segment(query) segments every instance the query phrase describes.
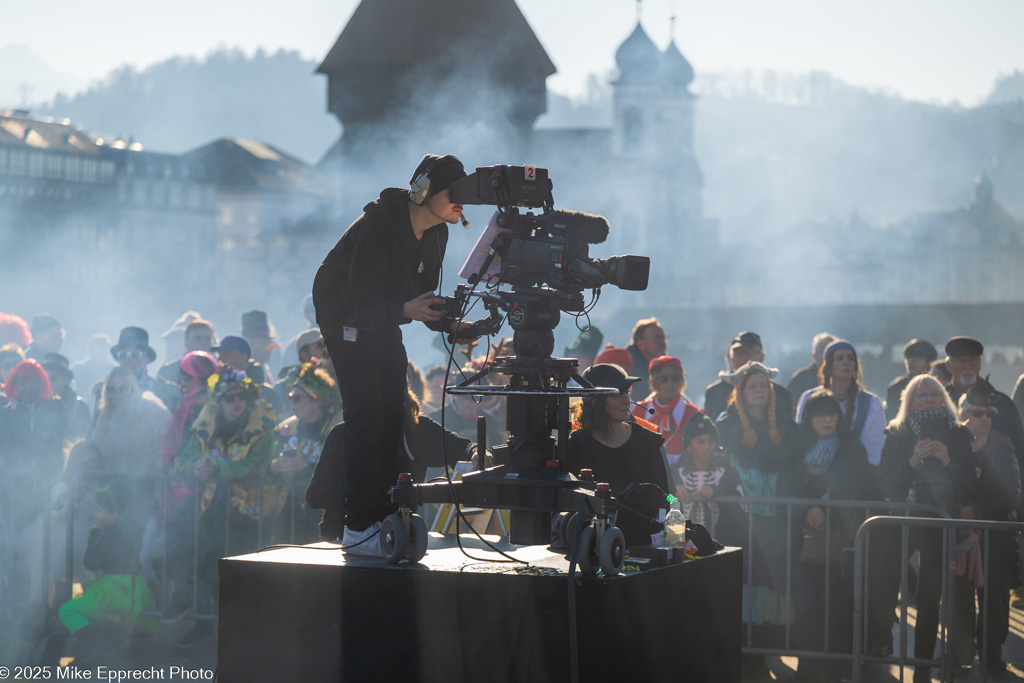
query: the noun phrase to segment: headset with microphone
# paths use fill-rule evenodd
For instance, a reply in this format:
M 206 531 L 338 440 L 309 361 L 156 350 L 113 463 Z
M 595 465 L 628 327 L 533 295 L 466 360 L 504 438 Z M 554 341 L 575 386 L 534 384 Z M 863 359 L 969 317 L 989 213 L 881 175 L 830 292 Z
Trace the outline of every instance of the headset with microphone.
M 647 413 L 651 415 L 655 414 L 655 409 L 650 407 L 644 406 L 639 403 L 634 401 L 630 401 L 631 404 L 640 408 L 643 410 L 647 411 Z
M 447 155 L 433 159 L 421 173 L 410 181 L 409 200 L 418 206 L 421 206 L 426 203 L 430 196 L 432 184 L 430 174 L 439 166 L 444 162 L 449 160 L 460 161 L 452 155 Z M 469 229 L 471 225 L 464 215 L 460 213 L 459 220 L 464 228 Z
M 417 176 L 412 179 L 410 183 L 409 198 L 415 205 L 422 205 L 429 199 L 430 195 L 431 181 L 430 174 L 443 162 L 454 160 L 459 161 L 452 154 L 432 159 L 425 169 Z

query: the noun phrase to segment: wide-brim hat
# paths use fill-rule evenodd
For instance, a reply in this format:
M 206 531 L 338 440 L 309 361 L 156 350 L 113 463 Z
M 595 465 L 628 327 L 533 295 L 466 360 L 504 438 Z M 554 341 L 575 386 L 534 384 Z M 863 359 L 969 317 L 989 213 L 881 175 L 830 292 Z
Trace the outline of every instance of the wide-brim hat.
M 125 327 L 120 333 L 118 343 L 110 349 L 112 355 L 117 361 L 117 355 L 120 350 L 134 348 L 145 350 L 149 358 L 149 362 L 155 361 L 157 356 L 156 352 L 149 344 L 148 333 L 144 329 L 137 327 Z
M 242 314 L 242 336 L 249 338 L 255 335 L 266 334 L 271 337 L 276 337 L 276 332 L 273 326 L 269 321 L 266 312 L 257 309 Z
M 746 375 L 758 372 L 764 374 L 770 379 L 775 377 L 780 373 L 778 369 L 768 367 L 760 362 L 755 361 L 751 361 L 732 372 L 720 371 L 718 375 L 720 379 L 737 387 Z

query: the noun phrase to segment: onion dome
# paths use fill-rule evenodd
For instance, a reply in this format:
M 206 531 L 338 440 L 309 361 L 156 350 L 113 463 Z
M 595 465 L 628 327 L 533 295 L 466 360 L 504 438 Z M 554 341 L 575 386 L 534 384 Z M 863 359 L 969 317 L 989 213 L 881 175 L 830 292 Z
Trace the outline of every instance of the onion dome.
M 661 52 L 638 23 L 631 35 L 621 44 L 616 52 L 616 63 L 619 68 L 621 77 L 628 80 L 650 78 L 655 76 L 661 61 Z
M 688 86 L 694 80 L 694 71 L 691 65 L 678 48 L 673 40 L 666 49 L 663 56 L 663 67 L 666 78 L 672 83 L 684 87 Z

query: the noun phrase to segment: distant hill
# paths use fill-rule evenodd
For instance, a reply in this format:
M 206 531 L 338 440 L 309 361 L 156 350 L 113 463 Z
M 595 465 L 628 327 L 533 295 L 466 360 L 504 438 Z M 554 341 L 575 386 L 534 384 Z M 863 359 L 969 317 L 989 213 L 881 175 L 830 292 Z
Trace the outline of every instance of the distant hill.
M 871 224 L 895 223 L 916 212 L 956 206 L 972 199 L 974 177 L 985 172 L 994 184 L 996 199 L 1020 219 L 1024 214 L 1024 104 L 1024 72 L 1001 77 L 986 105 L 970 108 L 907 101 L 896 95 L 850 86 L 825 73 L 737 72 L 697 73 L 695 115 L 695 152 L 704 174 L 704 215 L 720 220 L 723 238 L 730 242 L 762 242 L 802 222 L 834 218 L 844 221 L 855 215 Z M 69 97 L 60 96 L 38 113 L 70 118 L 90 132 L 133 138 L 151 150 L 181 153 L 222 137 L 253 137 L 314 164 L 338 138 L 341 126 L 325 109 L 325 80 L 314 73 L 318 63 L 291 52 L 245 54 L 236 50 L 220 50 L 203 59 L 173 58 L 140 71 L 126 66 L 84 91 Z M 544 128 L 610 127 L 611 123 L 611 90 L 606 77 L 592 76 L 584 95 L 573 99 L 549 92 L 548 111 L 536 124 Z
M 851 86 L 823 72 L 800 74 L 736 71 L 699 74 L 695 87 L 695 154 L 705 176 L 704 214 L 720 220 L 724 240 L 732 242 L 762 242 L 806 220 L 849 219 L 853 216 L 876 226 L 897 222 L 914 213 L 960 205 L 973 199 L 974 178 L 985 172 L 994 183 L 996 199 L 1016 217 L 1024 218 L 1024 78 L 1022 71 L 998 79 L 986 104 L 975 108 L 908 101 L 894 94 Z M 605 80 L 592 79 L 585 95 L 575 100 L 549 94 L 549 110 L 538 124 L 546 128 L 611 126 L 612 90 Z
M 246 137 L 260 139 L 310 163 L 316 163 L 338 137 L 341 128 L 336 119 L 325 111 L 326 80 L 314 73 L 318 63 L 301 57 L 297 52 L 279 51 L 271 55 L 259 50 L 251 57 L 238 50 L 219 50 L 202 59 L 173 58 L 141 70 L 123 66 L 86 90 L 71 96 L 58 95 L 51 103 L 32 113 L 68 118 L 93 133 L 133 139 L 152 151 L 182 153 L 221 137 Z

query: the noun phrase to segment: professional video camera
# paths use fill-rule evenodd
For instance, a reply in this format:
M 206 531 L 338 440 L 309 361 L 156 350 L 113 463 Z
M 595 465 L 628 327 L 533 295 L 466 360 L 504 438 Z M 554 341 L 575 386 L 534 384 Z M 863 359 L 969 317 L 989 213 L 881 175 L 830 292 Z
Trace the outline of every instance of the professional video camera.
M 626 290 L 640 291 L 647 288 L 650 258 L 635 255 L 615 256 L 605 259 L 589 258 L 589 245 L 604 243 L 611 227 L 602 215 L 553 209 L 552 183 L 546 170 L 532 165 L 478 167 L 474 173 L 452 184 L 450 188 L 451 202 L 461 204 L 491 204 L 498 207 L 494 217 L 478 241 L 460 274 L 470 285 L 460 286 L 454 297 L 438 308 L 453 322 L 465 308 L 468 296 L 482 297 L 491 314 L 490 318 L 476 322 L 465 336 L 496 333 L 504 317 L 497 313 L 498 309 L 507 312 L 509 323 L 516 332 L 517 355 L 549 356 L 553 348 L 553 330 L 559 320 L 559 311 L 582 313 L 587 310 L 583 293 L 586 288 L 598 291 L 607 283 Z M 507 284 L 512 290 L 497 292 L 475 292 L 472 287 L 481 283 L 493 287 Z M 541 214 L 521 213 L 519 207 L 544 210 Z M 529 335 L 530 330 L 541 334 Z
M 452 184 L 450 191 L 451 202 L 461 204 L 486 204 L 497 206 L 496 230 L 486 231 L 478 244 L 488 248 L 488 256 L 475 279 L 483 278 L 495 258 L 501 258 L 496 280 L 517 290 L 548 287 L 547 292 L 563 311 L 571 312 L 582 311 L 584 307 L 582 291 L 612 284 L 622 289 L 637 291 L 647 289 L 650 260 L 643 256 L 627 255 L 601 259 L 589 259 L 589 245 L 604 243 L 611 227 L 603 216 L 575 211 L 555 210 L 553 206 L 552 185 L 546 170 L 532 165 L 479 167 L 474 173 Z M 543 208 L 542 214 L 520 213 L 518 207 Z M 473 276 L 469 284 L 477 284 Z
M 385 520 L 381 530 L 382 548 L 389 561 L 418 560 L 425 551 L 425 525 L 412 511 L 419 504 L 448 502 L 510 510 L 509 542 L 519 545 L 548 543 L 553 513 L 580 511 L 594 519 L 580 534 L 580 570 L 594 574 L 599 566 L 608 576 L 620 571 L 626 548 L 621 531 L 615 527 L 617 504 L 606 485 L 562 471 L 569 431 L 569 400 L 571 396 L 596 397 L 618 394 L 615 388 L 594 387 L 579 375 L 577 359 L 551 357 L 560 312 L 586 314 L 583 290 L 594 289 L 596 297 L 603 285 L 610 284 L 629 291 L 647 288 L 650 262 L 648 257 L 630 255 L 599 259 L 589 258 L 589 245 L 605 242 L 610 228 L 604 216 L 554 209 L 548 170 L 531 166 L 498 166 L 483 167 L 449 186 L 452 203 L 494 205 L 498 209 L 460 273 L 470 284 L 459 285 L 454 296 L 435 306 L 450 323 L 461 322 L 473 297 L 483 302 L 491 317 L 474 322 L 458 336 L 465 338 L 497 333 L 506 319 L 513 329 L 514 356 L 496 357 L 477 374 L 445 389 L 449 395 L 506 396 L 507 443 L 491 447 L 497 466 L 473 472 L 454 483 L 412 483 L 410 478 L 399 479 L 391 494 L 400 511 Z M 489 374 L 509 376 L 507 385 L 476 383 Z M 543 209 L 540 214 L 521 213 L 518 208 Z

